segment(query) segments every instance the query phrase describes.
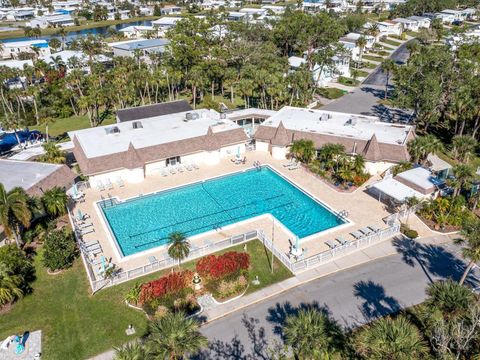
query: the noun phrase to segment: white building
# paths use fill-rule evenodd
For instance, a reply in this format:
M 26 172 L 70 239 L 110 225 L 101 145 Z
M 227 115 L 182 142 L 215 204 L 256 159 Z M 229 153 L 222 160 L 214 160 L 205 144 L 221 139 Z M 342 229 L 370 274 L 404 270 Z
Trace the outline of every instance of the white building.
M 50 55 L 50 49 L 48 44 L 46 40 L 29 40 L 27 41 L 4 42 L 0 52 L 2 59 L 17 59 L 20 53 L 25 53 L 38 54 L 40 56 Z
M 434 14 L 434 19 L 439 19 L 443 22 L 441 23 L 447 24 L 451 23 L 455 21 L 455 16 L 454 14 L 439 12 L 441 13 L 438 13 Z
M 269 5 L 263 5 L 261 8 L 267 11 L 267 15 L 270 12 L 277 15 L 282 14 L 285 12 L 285 7 L 281 6 Z
M 402 24 L 398 23 L 388 20 L 380 22 L 377 22 L 378 27 L 380 31 L 380 36 L 388 36 L 392 35 L 399 36 L 403 33 Z
M 427 17 L 419 16 L 411 16 L 406 19 L 417 21 L 419 29 L 420 28 L 430 28 L 431 24 L 431 19 Z
M 419 22 L 415 20 L 406 18 L 396 18 L 391 21 L 401 24 L 404 31 L 410 31 L 417 32 L 419 29 Z
M 162 53 L 166 51 L 166 48 L 169 43 L 169 40 L 160 38 L 156 39 L 143 39 L 133 40 L 111 43 L 108 45 L 112 48 L 114 56 L 135 57 L 139 53 L 141 57 L 147 58 L 149 54 L 154 53 Z
M 119 178 L 127 182 L 141 182 L 145 177 L 161 173 L 167 167 L 194 164 L 201 166 L 205 166 L 218 164 L 221 159 L 245 153 L 245 145 L 249 140 L 242 127 L 227 119 L 222 118 L 220 114 L 213 110 L 202 109 L 194 111 L 183 112 L 122 122 L 112 125 L 104 126 L 69 132 L 69 136 L 74 144 L 74 155 L 83 173 L 89 176 L 90 185 L 96 186 L 97 182 L 109 180 L 113 182 Z M 138 111 L 144 111 L 141 106 Z
M 335 81 L 340 76 L 350 77 L 350 71 L 349 67 L 350 63 L 350 58 L 347 56 L 338 55 L 333 57 L 332 59 L 334 63 L 333 67 L 322 67 L 317 64 L 314 64 L 311 70 L 312 74 L 312 78 L 314 82 L 318 87 L 322 87 L 326 86 L 330 82 Z M 288 60 L 290 68 L 290 71 L 295 71 L 303 65 L 308 64 L 305 57 L 290 56 Z
M 162 17 L 158 19 L 153 21 L 152 22 L 152 26 L 160 31 L 164 33 L 165 32 L 173 27 L 174 27 L 177 22 L 182 20 L 182 18 L 180 17 Z
M 361 154 L 366 160 L 366 170 L 371 174 L 383 172 L 393 164 L 408 160 L 407 142 L 414 138 L 414 131 L 412 126 L 386 123 L 375 117 L 329 111 L 308 109 L 292 107 L 283 108 L 274 115 L 263 122 L 258 128 L 255 134 L 256 144 L 256 150 L 272 153 L 273 158 L 281 160 L 286 158 L 290 146 L 294 140 L 305 139 L 312 140 L 317 150 L 322 148 L 326 144 L 342 144 L 348 154 Z
M 229 13 L 228 11 L 227 20 L 230 21 L 243 21 L 248 22 L 252 17 L 253 16 L 247 13 L 234 11 L 230 11 Z
M 40 28 L 54 27 L 69 26 L 74 26 L 74 20 L 71 15 L 63 14 L 58 14 L 52 13 L 54 14 L 48 14 L 38 17 L 36 17 L 29 21 L 28 26 L 35 28 L 39 27 Z
M 123 28 L 119 30 L 125 37 L 129 38 L 133 38 L 137 39 L 146 37 L 149 34 L 155 34 L 155 36 L 158 36 L 158 29 L 157 29 L 152 26 L 134 25 L 135 26 L 130 26 Z

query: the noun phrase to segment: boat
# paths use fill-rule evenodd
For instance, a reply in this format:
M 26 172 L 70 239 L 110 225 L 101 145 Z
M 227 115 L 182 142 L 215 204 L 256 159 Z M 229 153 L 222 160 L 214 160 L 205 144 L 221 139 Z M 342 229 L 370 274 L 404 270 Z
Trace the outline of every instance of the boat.
M 13 131 L 5 131 L 0 128 L 0 153 L 3 153 L 15 150 L 21 150 L 33 146 L 39 146 L 43 140 L 43 136 L 41 132 L 36 130 L 31 131 L 27 128 L 28 129 Z

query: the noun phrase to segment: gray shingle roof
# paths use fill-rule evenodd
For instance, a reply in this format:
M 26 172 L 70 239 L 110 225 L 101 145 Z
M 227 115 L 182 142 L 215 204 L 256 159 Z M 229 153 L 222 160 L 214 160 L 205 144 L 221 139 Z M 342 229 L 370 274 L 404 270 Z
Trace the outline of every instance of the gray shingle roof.
M 186 100 L 179 100 L 175 101 L 162 103 L 137 107 L 131 108 L 122 109 L 117 111 L 117 122 L 122 122 L 142 119 L 182 112 L 189 111 L 193 109 Z

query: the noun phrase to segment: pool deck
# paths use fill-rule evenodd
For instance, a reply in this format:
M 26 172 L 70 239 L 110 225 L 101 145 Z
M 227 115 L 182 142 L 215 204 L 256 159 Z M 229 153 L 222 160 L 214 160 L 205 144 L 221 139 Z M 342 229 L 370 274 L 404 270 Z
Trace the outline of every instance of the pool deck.
M 143 182 L 136 184 L 125 183 L 124 187 L 119 187 L 114 184 L 114 190 L 99 191 L 93 188 L 85 190 L 85 201 L 77 204 L 72 213 L 76 214 L 78 209 L 91 216 L 86 222 L 92 222 L 95 232 L 83 236 L 85 241 L 98 240 L 102 247 L 104 256 L 123 270 L 130 270 L 148 264 L 148 257 L 153 255 L 158 259 L 164 258 L 167 254 L 167 246 L 162 246 L 123 258 L 120 257 L 98 208 L 96 202 L 111 196 L 124 199 L 159 191 L 219 176 L 253 167 L 253 162 L 258 160 L 262 164 L 267 164 L 331 208 L 339 212 L 345 210 L 349 213 L 348 218 L 352 223 L 309 237 L 301 242 L 301 247 L 307 249 L 306 256 L 311 256 L 329 249 L 324 242 L 341 236 L 350 241 L 355 239 L 348 233 L 370 225 L 375 225 L 382 229 L 387 227 L 382 219 L 389 215 L 383 204 L 364 192 L 365 186 L 379 179 L 374 177 L 361 187 L 352 193 L 343 193 L 337 191 L 304 169 L 289 170 L 282 165 L 289 161 L 279 161 L 274 159 L 267 153 L 257 152 L 247 152 L 247 163 L 243 165 L 236 165 L 228 159 L 222 160 L 220 164 L 212 166 L 202 165 L 199 170 L 187 171 L 163 177 L 159 174 L 154 176 L 147 177 Z M 261 229 L 270 238 L 274 237 L 275 248 L 287 254 L 290 248 L 289 241 L 292 237 L 279 222 L 265 217 L 259 219 L 231 225 L 219 230 L 195 236 L 191 243 L 197 246 L 202 246 L 206 240 L 214 242 L 257 229 Z

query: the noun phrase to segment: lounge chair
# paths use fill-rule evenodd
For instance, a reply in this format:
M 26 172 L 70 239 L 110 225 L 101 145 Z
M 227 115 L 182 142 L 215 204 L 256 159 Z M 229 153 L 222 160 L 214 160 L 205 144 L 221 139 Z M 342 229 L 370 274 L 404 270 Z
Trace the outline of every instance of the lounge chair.
M 95 232 L 95 229 L 93 227 L 86 229 L 82 229 L 77 227 L 76 231 L 80 232 L 81 235 L 84 235 Z
M 184 169 L 182 165 L 181 164 L 177 166 L 177 170 L 179 173 L 183 173 L 184 171 Z
M 99 244 L 98 240 L 94 240 L 86 242 L 82 240 L 80 241 L 80 245 L 86 247 L 86 248 L 93 247 L 97 246 L 100 247 L 100 242 Z
M 204 242 L 205 247 L 206 246 L 210 246 L 214 244 L 213 243 L 210 239 L 206 239 Z
M 187 171 L 192 171 L 193 169 L 192 165 L 190 164 L 186 164 L 185 167 Z
M 166 168 L 164 166 L 160 171 L 161 175 L 164 177 L 168 176 L 168 173 Z
M 360 229 L 359 230 L 359 231 L 367 236 L 371 235 L 372 233 L 373 235 L 373 231 L 367 227 L 365 227 Z
M 199 168 L 199 167 L 196 163 L 192 163 L 193 168 L 196 170 L 200 169 Z
M 105 185 L 108 190 L 112 190 L 113 189 L 113 185 L 108 177 L 105 181 Z
M 89 243 L 88 247 L 86 244 L 82 243 L 79 244 L 80 249 L 83 249 L 84 251 L 89 253 L 95 251 L 100 250 L 101 252 L 102 248 L 101 245 L 98 243 Z
M 324 243 L 332 249 L 336 248 L 337 246 L 338 245 L 334 243 L 330 240 L 326 240 L 328 241 L 324 241 L 326 242 Z
M 296 162 L 293 158 L 291 161 L 285 164 L 283 164 L 283 167 L 288 167 L 292 166 L 296 164 Z
M 119 175 L 116 179 L 116 182 L 119 187 L 124 187 L 125 185 L 123 180 Z
M 99 179 L 96 183 L 96 186 L 97 190 L 102 191 L 106 190 L 105 189 L 105 187 L 102 181 L 100 180 Z
M 336 238 L 336 240 L 339 244 L 343 246 L 344 245 L 345 245 L 349 242 L 346 239 L 341 236 L 340 236 Z
M 371 225 L 367 227 L 372 230 L 375 233 L 377 233 L 381 231 L 381 230 L 378 226 L 374 225 Z
M 85 229 L 93 226 L 93 223 L 91 223 L 79 222 L 78 224 L 77 222 L 77 227 L 78 227 L 82 230 L 84 230 Z
M 149 256 L 148 259 L 150 264 L 154 264 L 159 262 L 158 261 L 155 256 Z
M 300 166 L 297 162 L 296 164 L 292 165 L 293 166 L 288 167 L 288 170 L 295 170 L 301 167 Z
M 170 169 L 169 170 L 171 174 L 176 174 L 177 172 L 176 168 L 174 166 L 170 166 Z
M 100 245 L 93 247 L 88 248 L 81 246 L 80 247 L 81 250 L 88 255 L 94 255 L 94 256 L 99 254 L 103 252 L 103 251 Z
M 354 231 L 350 233 L 355 239 L 359 239 L 364 237 L 364 234 L 363 234 L 358 231 Z

